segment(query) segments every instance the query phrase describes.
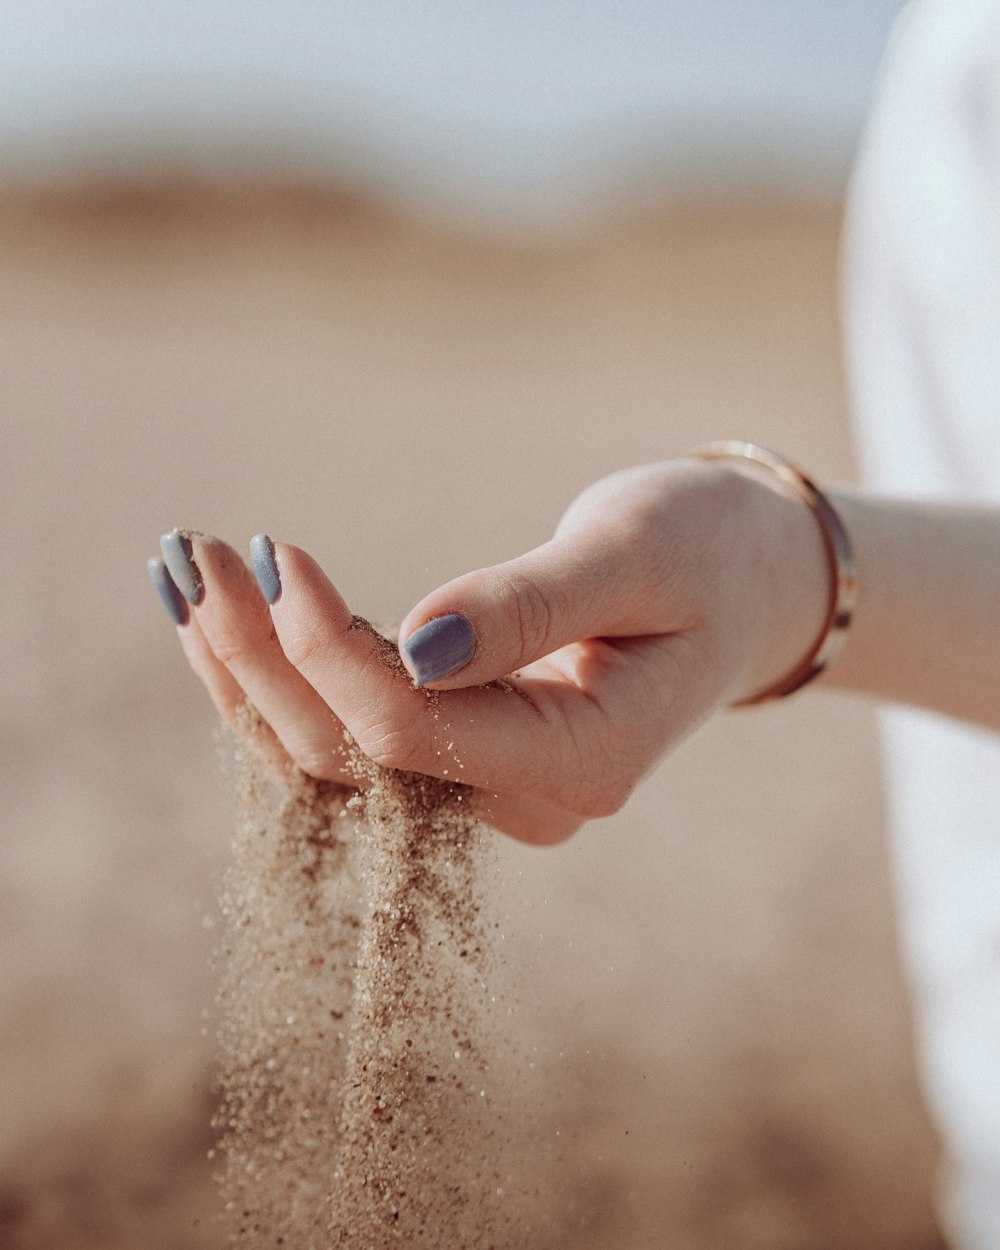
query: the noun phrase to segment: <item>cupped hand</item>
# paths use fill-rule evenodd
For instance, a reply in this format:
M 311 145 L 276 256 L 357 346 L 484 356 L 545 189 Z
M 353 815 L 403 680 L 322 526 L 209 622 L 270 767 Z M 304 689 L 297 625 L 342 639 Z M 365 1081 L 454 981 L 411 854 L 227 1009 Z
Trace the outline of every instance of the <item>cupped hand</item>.
M 402 622 L 399 652 L 352 612 L 314 560 L 296 546 L 255 539 L 254 564 L 262 587 L 234 550 L 216 538 L 174 531 L 163 543 L 169 571 L 151 561 L 151 571 L 174 619 L 188 660 L 225 718 L 240 729 L 248 701 L 261 716 L 256 745 L 278 770 L 293 763 L 314 777 L 357 784 L 345 748 L 345 727 L 365 755 L 380 765 L 446 778 L 472 785 L 484 821 L 522 840 L 538 843 L 561 841 L 587 819 L 616 812 L 659 757 L 721 705 L 766 686 L 791 668 L 822 629 L 827 591 L 820 535 L 800 502 L 741 468 L 681 459 L 619 472 L 589 487 L 567 510 L 552 539 L 522 557 L 460 577 L 428 595 Z

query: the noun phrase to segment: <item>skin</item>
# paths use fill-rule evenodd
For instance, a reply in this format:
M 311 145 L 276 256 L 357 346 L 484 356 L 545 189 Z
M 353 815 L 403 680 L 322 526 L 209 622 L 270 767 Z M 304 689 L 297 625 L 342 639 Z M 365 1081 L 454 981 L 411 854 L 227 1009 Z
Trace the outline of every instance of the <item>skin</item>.
M 827 685 L 919 707 L 1000 731 L 1000 507 L 949 505 L 875 498 L 846 492 L 829 492 L 854 541 L 861 572 L 861 596 L 844 652 L 821 679 Z
M 428 595 L 402 621 L 401 640 L 434 617 L 458 611 L 473 624 L 477 652 L 464 669 L 419 691 L 373 633 L 357 628 L 350 610 L 316 563 L 294 545 L 274 544 L 283 593 L 270 610 L 240 556 L 219 539 L 193 535 L 192 548 L 206 592 L 178 633 L 188 659 L 226 720 L 245 731 L 241 709 L 249 700 L 266 723 L 254 731 L 257 746 L 279 773 L 294 763 L 313 776 L 356 785 L 344 752 L 344 726 L 376 763 L 469 783 L 485 821 L 519 839 L 539 844 L 562 841 L 588 819 L 614 813 L 660 757 L 720 707 L 775 684 L 810 650 L 824 626 L 830 579 L 818 526 L 803 504 L 762 471 L 737 465 L 678 460 L 627 470 L 596 482 L 570 505 L 551 540 L 515 560 L 460 577 Z M 831 492 L 856 546 L 862 597 L 848 643 L 823 682 L 922 705 L 1000 728 L 1000 683 L 983 679 L 996 664 L 1000 579 L 982 577 L 1000 549 L 1000 513 L 896 503 Z

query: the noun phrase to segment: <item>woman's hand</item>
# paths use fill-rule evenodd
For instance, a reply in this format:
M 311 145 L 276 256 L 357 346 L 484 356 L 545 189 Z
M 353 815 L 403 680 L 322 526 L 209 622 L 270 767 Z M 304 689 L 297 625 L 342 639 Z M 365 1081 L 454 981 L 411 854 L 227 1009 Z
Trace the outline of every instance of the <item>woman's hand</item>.
M 588 818 L 614 813 L 661 755 L 721 705 L 770 685 L 793 667 L 821 631 L 829 591 L 820 533 L 805 507 L 770 481 L 733 466 L 681 460 L 619 472 L 591 486 L 571 504 L 552 539 L 518 559 L 462 576 L 430 594 L 407 615 L 400 630 L 400 653 L 355 616 L 315 562 L 297 547 L 256 538 L 253 562 L 266 597 L 237 553 L 216 538 L 175 532 L 163 541 L 169 572 L 153 561 L 150 569 L 175 620 L 186 655 L 224 717 L 238 728 L 246 701 L 258 711 L 267 728 L 257 730 L 257 744 L 279 770 L 291 761 L 315 777 L 357 784 L 345 752 L 345 726 L 366 756 L 382 765 L 449 778 L 476 787 L 482 819 L 517 838 L 538 843 L 563 840 Z

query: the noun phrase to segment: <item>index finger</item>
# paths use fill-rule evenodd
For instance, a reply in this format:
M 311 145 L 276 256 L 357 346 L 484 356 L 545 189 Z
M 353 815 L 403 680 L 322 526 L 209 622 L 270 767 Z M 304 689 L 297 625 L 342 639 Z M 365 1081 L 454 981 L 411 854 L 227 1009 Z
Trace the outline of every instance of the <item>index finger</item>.
M 491 791 L 529 795 L 572 812 L 594 817 L 616 809 L 655 753 L 650 745 L 640 748 L 623 715 L 628 707 L 642 708 L 655 672 L 660 701 L 670 704 L 670 682 L 679 680 L 676 657 L 640 639 L 634 655 L 621 645 L 583 642 L 529 668 L 515 680 L 443 692 L 428 692 L 414 688 L 394 646 L 354 615 L 314 560 L 294 545 L 274 544 L 282 592 L 271 608 L 275 630 L 285 655 L 348 728 L 363 752 L 379 764 L 463 782 Z

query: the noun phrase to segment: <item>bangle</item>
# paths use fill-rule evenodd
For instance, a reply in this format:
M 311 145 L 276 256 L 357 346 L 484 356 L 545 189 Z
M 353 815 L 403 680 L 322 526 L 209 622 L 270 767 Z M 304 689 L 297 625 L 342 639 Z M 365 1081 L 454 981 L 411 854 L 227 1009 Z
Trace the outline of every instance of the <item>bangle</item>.
M 787 460 L 754 444 L 737 441 L 723 441 L 700 446 L 690 453 L 693 457 L 706 460 L 728 459 L 749 462 L 763 468 L 794 491 L 810 510 L 820 528 L 828 564 L 830 587 L 827 614 L 819 637 L 801 662 L 782 679 L 761 691 L 736 701 L 733 706 L 748 706 L 787 696 L 817 677 L 830 663 L 841 649 L 856 606 L 858 591 L 857 566 L 851 542 L 841 519 L 831 502 L 813 481 Z

